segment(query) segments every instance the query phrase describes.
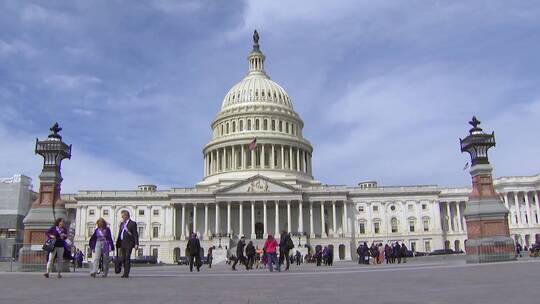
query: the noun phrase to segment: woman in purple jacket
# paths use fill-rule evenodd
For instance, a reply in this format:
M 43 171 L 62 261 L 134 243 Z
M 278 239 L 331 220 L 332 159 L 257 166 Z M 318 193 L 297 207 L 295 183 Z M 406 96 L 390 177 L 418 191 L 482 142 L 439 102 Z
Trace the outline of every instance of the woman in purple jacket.
M 102 276 L 106 277 L 108 273 L 109 259 L 109 252 L 114 251 L 114 247 L 111 230 L 109 228 L 106 221 L 103 218 L 99 218 L 96 223 L 97 227 L 94 232 L 89 242 L 89 246 L 94 253 L 94 259 L 91 273 L 89 274 L 93 277 L 95 277 L 100 263 L 100 257 L 102 260 Z
M 49 278 L 49 275 L 52 270 L 53 263 L 56 257 L 57 262 L 57 266 L 58 278 L 62 278 L 61 273 L 63 265 L 63 261 L 64 249 L 66 245 L 67 234 L 67 230 L 65 228 L 65 223 L 63 218 L 59 218 L 55 220 L 54 226 L 49 229 L 45 234 L 48 239 L 52 239 L 56 240 L 55 243 L 54 250 L 49 253 L 45 276 L 47 278 Z

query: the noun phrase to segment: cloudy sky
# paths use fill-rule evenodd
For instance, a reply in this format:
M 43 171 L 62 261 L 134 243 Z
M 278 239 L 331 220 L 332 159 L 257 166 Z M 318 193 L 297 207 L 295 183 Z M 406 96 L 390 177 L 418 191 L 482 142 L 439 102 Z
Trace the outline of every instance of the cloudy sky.
M 210 123 L 220 108 L 223 96 L 247 71 L 246 56 L 250 49 L 253 28 L 259 31 L 268 74 L 288 91 L 298 112 L 305 122 L 304 134 L 314 145 L 314 176 L 323 183 L 353 185 L 364 180 L 376 180 L 383 185 L 435 184 L 446 186 L 469 185 L 469 175 L 463 168 L 469 157 L 459 152 L 458 138 L 467 135 L 469 121 L 473 114 L 478 116 L 486 130 L 496 132 L 497 147 L 490 152 L 496 176 L 540 174 L 540 73 L 540 4 L 536 1 L 275 1 L 14 1 L 0 1 L 0 177 L 21 173 L 31 176 L 36 186 L 42 160 L 33 153 L 35 137 L 44 138 L 55 120 L 62 124 L 64 141 L 73 144 L 73 157 L 63 164 L 63 192 L 72 192 L 82 189 L 134 189 L 139 183 L 153 183 L 162 187 L 190 187 L 202 179 L 202 147 L 211 137 Z

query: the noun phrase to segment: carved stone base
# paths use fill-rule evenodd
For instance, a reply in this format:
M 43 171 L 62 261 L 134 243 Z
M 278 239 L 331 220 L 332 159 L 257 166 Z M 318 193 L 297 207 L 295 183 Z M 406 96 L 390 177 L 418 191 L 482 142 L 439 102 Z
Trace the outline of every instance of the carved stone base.
M 516 254 L 513 239 L 508 236 L 492 236 L 476 239 L 468 239 L 465 244 L 467 263 L 484 263 L 516 260 Z

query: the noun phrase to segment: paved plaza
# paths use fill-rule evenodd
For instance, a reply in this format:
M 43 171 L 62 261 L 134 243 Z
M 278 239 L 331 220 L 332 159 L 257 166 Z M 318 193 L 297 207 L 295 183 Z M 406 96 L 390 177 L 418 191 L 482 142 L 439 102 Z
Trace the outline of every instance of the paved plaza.
M 203 268 L 200 273 L 189 273 L 187 266 L 134 267 L 131 279 L 122 279 L 114 275 L 104 279 L 91 279 L 86 271 L 65 274 L 63 279 L 46 279 L 36 273 L 0 273 L 0 303 L 99 303 L 303 303 L 460 303 L 538 303 L 540 292 L 538 288 L 540 268 L 540 261 L 530 260 L 493 264 L 467 265 L 462 258 L 442 259 L 432 259 L 426 258 L 403 264 L 372 266 L 361 266 L 351 262 L 337 263 L 331 268 L 308 265 L 293 267 L 290 272 L 272 273 L 261 270 L 232 272 L 226 265 L 217 265 L 211 269 Z

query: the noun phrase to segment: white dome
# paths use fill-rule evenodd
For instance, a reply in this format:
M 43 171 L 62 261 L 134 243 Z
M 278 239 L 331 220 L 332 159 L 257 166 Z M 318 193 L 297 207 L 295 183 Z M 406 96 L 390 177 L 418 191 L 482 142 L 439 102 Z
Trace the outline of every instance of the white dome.
M 231 88 L 224 98 L 222 105 L 222 110 L 229 107 L 244 105 L 247 103 L 271 103 L 285 106 L 293 109 L 292 103 L 289 96 L 283 88 L 272 80 L 267 75 L 260 73 L 255 74 L 249 74 L 242 80 Z

